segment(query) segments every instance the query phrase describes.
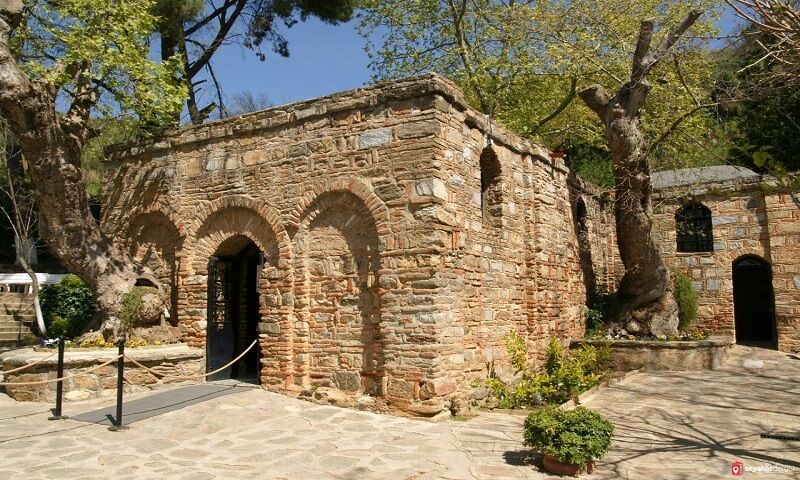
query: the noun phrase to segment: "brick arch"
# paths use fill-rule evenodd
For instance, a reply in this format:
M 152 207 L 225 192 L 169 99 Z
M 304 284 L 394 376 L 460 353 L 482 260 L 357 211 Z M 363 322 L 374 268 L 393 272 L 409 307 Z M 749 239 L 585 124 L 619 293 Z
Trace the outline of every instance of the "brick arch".
M 276 236 L 267 221 L 254 210 L 246 207 L 230 206 L 213 212 L 196 231 L 194 238 L 194 244 L 190 247 L 191 255 L 191 268 L 198 273 L 205 272 L 209 257 L 213 256 L 222 243 L 231 238 L 238 236 L 243 236 L 253 241 L 265 256 L 266 263 L 274 267 L 278 267 L 280 260 L 280 253 Z
M 154 227 L 159 227 L 164 228 L 173 233 L 175 238 L 180 243 L 186 238 L 186 232 L 181 223 L 175 221 L 173 214 L 166 212 L 160 208 L 151 208 L 140 210 L 127 227 L 127 233 L 125 236 L 125 245 L 129 248 L 133 246 L 141 236 Z
M 150 208 L 134 217 L 133 221 L 129 223 L 125 240 L 125 248 L 130 254 L 141 266 L 150 268 L 155 276 L 168 291 L 170 300 L 170 318 L 175 321 L 178 307 L 177 296 L 178 280 L 177 276 L 180 269 L 180 254 L 185 235 L 168 214 L 158 208 Z
M 185 216 L 193 219 L 186 228 L 192 245 L 188 245 L 193 257 L 192 267 L 204 263 L 201 269 L 195 271 L 204 270 L 208 257 L 212 255 L 222 242 L 239 233 L 251 239 L 267 256 L 267 262 L 274 261 L 273 265 L 281 270 L 290 268 L 293 253 L 289 236 L 276 210 L 263 201 L 259 201 L 245 196 L 225 196 L 193 207 L 191 213 Z
M 316 201 L 327 193 L 346 192 L 356 197 L 362 202 L 364 207 L 371 217 L 379 239 L 379 246 L 381 250 L 385 248 L 387 239 L 390 233 L 388 210 L 382 200 L 375 194 L 370 186 L 361 180 L 354 177 L 340 177 L 333 179 L 327 179 L 313 184 L 311 189 L 304 194 L 287 218 L 287 222 L 295 231 L 299 229 L 302 221 L 306 220 L 309 209 Z
M 349 392 L 360 392 L 378 396 L 383 395 L 385 364 L 381 317 L 382 313 L 382 296 L 379 288 L 380 256 L 381 244 L 375 219 L 375 207 L 371 208 L 360 196 L 348 189 L 336 188 L 321 193 L 308 204 L 297 221 L 297 231 L 293 237 L 295 252 L 294 272 L 296 297 L 302 300 L 294 313 L 305 334 L 293 343 L 295 354 L 301 354 L 305 361 L 295 365 L 295 376 L 304 386 L 321 385 L 333 386 Z

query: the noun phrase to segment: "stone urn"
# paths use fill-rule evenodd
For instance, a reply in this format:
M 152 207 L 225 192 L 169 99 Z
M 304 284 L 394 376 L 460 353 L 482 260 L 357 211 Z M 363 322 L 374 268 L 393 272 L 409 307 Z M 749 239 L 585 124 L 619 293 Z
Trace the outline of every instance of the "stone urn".
M 543 466 L 545 470 L 551 473 L 563 476 L 577 476 L 582 472 L 592 473 L 594 469 L 594 463 L 591 461 L 583 466 L 574 465 L 570 463 L 563 462 L 548 454 L 544 454 L 543 461 Z

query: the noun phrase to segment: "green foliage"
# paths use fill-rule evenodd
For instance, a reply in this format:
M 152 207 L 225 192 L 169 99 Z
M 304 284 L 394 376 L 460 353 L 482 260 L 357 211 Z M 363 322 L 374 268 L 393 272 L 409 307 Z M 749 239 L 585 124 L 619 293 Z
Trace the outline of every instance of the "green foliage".
M 95 116 L 122 117 L 133 114 L 140 125 L 155 126 L 170 124 L 176 113 L 180 112 L 187 90 L 178 80 L 182 74 L 182 62 L 178 55 L 157 63 L 150 60 L 149 37 L 156 28 L 157 18 L 151 13 L 155 5 L 154 0 L 63 0 L 56 2 L 45 0 L 26 1 L 26 15 L 24 24 L 13 32 L 12 42 L 20 63 L 31 77 L 52 87 L 62 103 L 68 105 L 89 89 L 99 95 L 99 101 L 94 110 Z
M 674 296 L 679 308 L 679 329 L 683 330 L 695 322 L 697 314 L 697 294 L 692 285 L 691 279 L 681 271 L 675 270 L 672 272 L 674 288 Z
M 143 312 L 144 305 L 143 298 L 144 294 L 153 289 L 153 287 L 146 287 L 134 286 L 130 291 L 123 295 L 121 303 L 121 308 L 119 316 L 119 320 L 123 331 L 129 331 L 138 323 Z
M 573 410 L 565 411 L 551 405 L 529 414 L 524 423 L 524 444 L 540 452 L 551 455 L 560 461 L 574 465 L 583 467 L 593 460 L 602 458 L 607 452 L 610 445 L 614 429 L 613 425 L 599 414 L 583 407 L 578 407 Z
M 780 176 L 786 171 L 800 170 L 800 108 L 800 90 L 786 83 L 783 77 L 785 70 L 783 65 L 764 55 L 764 48 L 771 44 L 771 36 L 765 33 L 755 34 L 751 31 L 740 44 L 721 53 L 717 78 L 718 95 L 723 97 L 727 95 L 742 101 L 725 105 L 721 112 L 725 127 L 734 141 L 729 152 L 732 161 L 757 171 Z
M 545 370 L 548 374 L 553 375 L 562 367 L 565 355 L 564 349 L 560 341 L 557 337 L 552 337 L 549 342 L 545 352 Z
M 81 335 L 97 309 L 92 292 L 80 278 L 74 275 L 68 275 L 57 284 L 43 287 L 40 292 L 40 304 L 43 316 L 48 333 L 51 338 L 59 337 L 72 338 Z
M 527 345 L 522 337 L 518 334 L 516 330 L 511 330 L 507 335 L 503 337 L 503 341 L 510 359 L 511 364 L 515 371 L 515 374 L 519 374 L 528 370 L 528 350 Z
M 521 374 L 520 380 L 510 385 L 497 378 L 491 378 L 485 381 L 491 395 L 497 399 L 499 408 L 518 408 L 549 404 L 559 404 L 569 400 L 599 383 L 600 378 L 605 374 L 610 355 L 608 347 L 599 348 L 592 346 L 586 346 L 572 353 L 567 353 L 557 338 L 551 339 L 546 350 L 545 371 L 539 374 L 528 367 L 527 356 L 527 349 L 524 345 L 524 341 L 513 329 L 504 339 L 509 356 L 517 374 Z M 520 356 L 524 350 L 525 357 Z
M 658 28 L 653 44 L 658 45 L 665 31 L 675 26 L 690 9 L 703 9 L 706 13 L 674 51 L 681 68 L 670 60 L 658 65 L 652 73 L 652 88 L 641 121 L 646 138 L 655 138 L 672 124 L 677 116 L 696 107 L 693 96 L 706 102 L 710 94 L 716 58 L 708 53 L 703 39 L 717 32 L 714 23 L 721 10 L 716 0 L 636 0 L 581 2 L 509 2 L 490 0 L 447 2 L 428 0 L 365 0 L 358 29 L 368 39 L 380 35 L 381 41 L 367 46 L 376 81 L 432 70 L 451 78 L 464 89 L 468 101 L 505 127 L 556 150 L 568 151 L 573 168 L 592 181 L 607 187 L 613 184 L 604 131 L 596 117 L 577 97 L 575 92 L 591 84 L 601 84 L 611 91 L 627 80 L 641 20 L 653 17 Z M 700 112 L 681 123 L 676 132 L 660 145 L 651 158 L 654 170 L 723 163 L 725 138 L 711 112 Z

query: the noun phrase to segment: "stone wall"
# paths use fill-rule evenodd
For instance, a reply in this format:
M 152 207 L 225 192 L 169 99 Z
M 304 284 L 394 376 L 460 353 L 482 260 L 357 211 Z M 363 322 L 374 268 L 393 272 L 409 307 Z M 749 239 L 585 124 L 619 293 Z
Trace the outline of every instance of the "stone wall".
M 447 407 L 447 399 L 494 369 L 508 368 L 501 339 L 512 327 L 527 334 L 532 351 L 540 355 L 549 336 L 573 337 L 582 335 L 585 292 L 565 165 L 542 149 L 487 123 L 485 116 L 469 108 L 458 88 L 436 75 L 423 75 L 181 130 L 170 137 L 112 152 L 104 206 L 103 227 L 154 268 L 159 278 L 172 280 L 175 316 L 190 346 L 206 346 L 208 261 L 226 240 L 238 235 L 252 240 L 266 257 L 259 281 L 261 382 L 268 389 L 299 391 L 316 385 L 384 397 L 391 407 L 411 414 L 432 415 Z
M 792 200 L 792 196 L 767 189 L 761 176 L 751 175 L 746 177 L 719 181 L 704 181 L 700 177 L 693 182 L 662 189 L 657 192 L 653 218 L 655 235 L 669 266 L 680 270 L 689 275 L 698 294 L 698 317 L 697 326 L 714 334 L 734 336 L 735 331 L 732 269 L 735 262 L 747 256 L 754 256 L 768 262 L 772 271 L 772 287 L 774 291 L 778 349 L 785 351 L 800 351 L 800 260 L 800 206 Z M 689 202 L 700 203 L 711 210 L 714 243 L 712 252 L 686 253 L 677 251 L 675 213 Z
M 696 341 L 654 341 L 632 340 L 579 340 L 571 343 L 570 347 L 576 349 L 585 346 L 608 347 L 611 353 L 610 369 L 615 371 L 628 372 L 635 370 L 644 371 L 685 371 L 710 370 L 723 367 L 728 358 L 735 341 L 729 337 L 713 337 L 706 340 Z
M 204 372 L 204 351 L 179 344 L 178 346 L 148 347 L 125 350 L 127 355 L 160 375 L 155 375 L 126 360 L 124 372 L 124 391 L 128 393 L 156 389 L 165 385 L 188 381 L 174 377 L 198 375 Z M 118 354 L 116 349 L 91 350 L 85 349 L 75 350 L 67 349 L 64 359 L 64 377 L 72 377 L 63 382 L 64 400 L 71 401 L 115 394 L 117 381 L 116 362 L 90 372 L 86 372 L 114 358 Z M 22 371 L 3 375 L 3 382 L 36 382 L 57 379 L 57 357 L 53 356 Z M 18 401 L 55 401 L 56 382 L 43 384 L 0 387 L 12 398 Z M 53 351 L 28 348 L 11 351 L 1 355 L 3 370 L 12 370 L 30 364 L 50 355 Z

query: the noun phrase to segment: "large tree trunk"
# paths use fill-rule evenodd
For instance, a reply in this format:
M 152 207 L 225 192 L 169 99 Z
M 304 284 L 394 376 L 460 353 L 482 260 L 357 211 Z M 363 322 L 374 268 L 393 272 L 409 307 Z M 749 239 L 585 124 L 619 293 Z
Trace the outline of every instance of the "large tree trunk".
M 652 223 L 650 218 L 651 186 L 649 167 L 646 160 L 641 160 L 644 142 L 638 118 L 627 118 L 620 109 L 612 109 L 609 113 L 610 117 L 606 127 L 608 142 L 611 151 L 615 178 L 615 213 L 617 241 L 621 259 L 625 267 L 625 272 L 618 291 L 617 317 L 619 322 L 632 332 L 646 331 L 656 336 L 677 334 L 678 310 L 668 272 L 652 236 Z
M 618 293 L 618 319 L 628 330 L 641 331 L 658 336 L 677 334 L 678 311 L 669 274 L 652 236 L 652 223 L 650 217 L 652 189 L 648 156 L 653 147 L 645 143 L 640 124 L 641 109 L 650 90 L 646 77 L 652 68 L 671 51 L 677 41 L 696 21 L 703 12 L 692 10 L 681 23 L 668 33 L 659 45 L 651 52 L 654 24 L 649 19 L 642 22 L 633 59 L 630 78 L 612 97 L 599 85 L 580 90 L 580 97 L 599 117 L 605 128 L 608 145 L 611 152 L 615 179 L 615 213 L 618 247 L 625 271 Z
M 11 30 L 20 24 L 23 6 L 19 0 L 0 0 L 0 112 L 17 141 L 28 164 L 43 227 L 40 233 L 51 251 L 69 270 L 82 278 L 94 292 L 102 313 L 101 318 L 93 326 L 98 327 L 101 320 L 104 324 L 104 333 L 111 335 L 118 325 L 117 318 L 122 297 L 131 290 L 143 273 L 130 257 L 103 235 L 91 212 L 80 165 L 81 151 L 90 134 L 88 123 L 88 110 L 77 99 L 67 115 L 60 115 L 56 113 L 54 90 L 49 84 L 32 80 L 20 69 L 10 51 L 8 43 Z M 163 295 L 149 294 L 145 298 L 145 322 L 162 313 L 166 303 Z

